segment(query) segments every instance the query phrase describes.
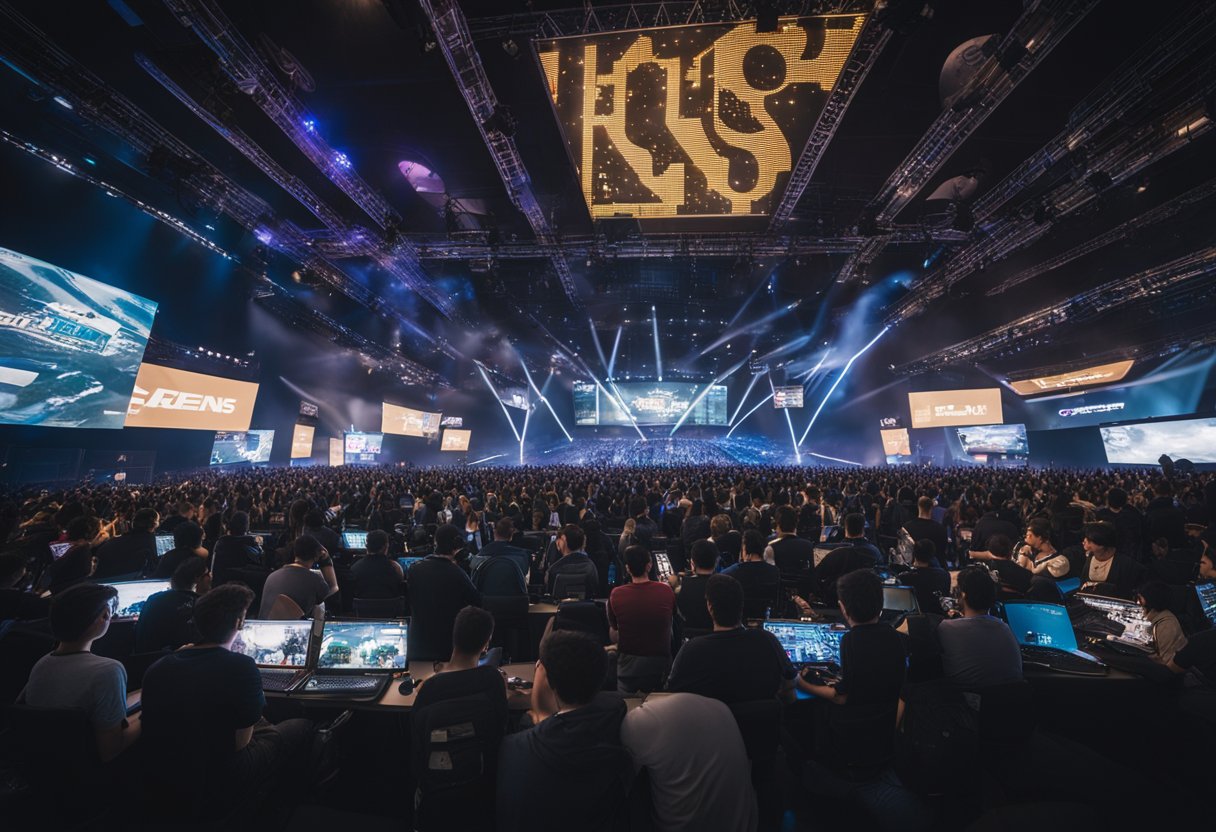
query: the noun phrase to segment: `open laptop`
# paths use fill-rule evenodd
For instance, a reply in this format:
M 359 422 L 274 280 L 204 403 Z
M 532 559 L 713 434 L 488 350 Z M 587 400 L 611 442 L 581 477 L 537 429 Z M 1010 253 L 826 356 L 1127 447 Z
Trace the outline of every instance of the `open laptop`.
M 673 574 L 673 569 L 667 552 L 655 552 L 653 555 L 655 566 L 659 579 L 665 581 Z
M 344 531 L 341 533 L 343 544 L 343 548 L 350 551 L 366 551 L 368 532 L 364 531 Z
M 879 618 L 880 623 L 886 623 L 893 627 L 897 627 L 905 617 L 919 613 L 919 605 L 914 590 L 909 587 L 883 585 L 883 608 Z
M 411 566 L 416 563 L 425 559 L 424 557 L 406 556 L 401 557 L 397 557 L 396 560 L 403 570 L 408 573 Z
M 323 625 L 314 672 L 297 692 L 304 695 L 337 696 L 356 696 L 360 698 L 375 698 L 380 696 L 395 674 L 408 670 L 407 647 L 408 624 L 405 620 L 386 619 L 382 620 L 362 619 L 358 620 L 326 620 Z
M 1056 581 L 1056 586 L 1062 596 L 1067 597 L 1077 592 L 1081 586 L 1081 580 L 1079 577 L 1063 578 Z
M 137 620 L 144 604 L 151 595 L 170 589 L 170 580 L 140 580 L 138 581 L 115 582 L 106 584 L 118 590 L 117 608 L 112 620 L 119 621 L 132 621 Z
M 171 534 L 157 534 L 155 537 L 156 553 L 158 558 L 163 556 L 174 548 L 174 536 Z
M 825 667 L 830 664 L 840 665 L 840 642 L 846 630 L 836 625 L 825 623 L 778 620 L 767 620 L 763 622 L 763 628 L 774 635 L 781 644 L 792 664 L 799 670 L 808 666 Z
M 264 691 L 285 692 L 295 689 L 307 678 L 313 627 L 313 621 L 286 621 L 246 620 L 245 624 L 234 640 L 230 650 L 252 657 L 260 670 Z
M 1020 646 L 1024 663 L 1064 673 L 1097 676 L 1106 674 L 1107 666 L 1079 650 L 1067 609 L 1063 605 L 1032 602 L 1006 602 L 1003 606 L 1006 620 Z
M 1087 609 L 1092 611 L 1103 617 L 1113 625 L 1110 631 L 1098 632 L 1116 647 L 1125 647 L 1147 654 L 1154 653 L 1155 647 L 1152 626 L 1139 604 L 1126 600 L 1079 593 L 1074 598 Z M 1075 625 L 1084 632 L 1088 631 L 1084 624 Z
M 1202 612 L 1214 628 L 1216 625 L 1216 583 L 1210 582 L 1201 584 L 1197 584 L 1195 588 Z

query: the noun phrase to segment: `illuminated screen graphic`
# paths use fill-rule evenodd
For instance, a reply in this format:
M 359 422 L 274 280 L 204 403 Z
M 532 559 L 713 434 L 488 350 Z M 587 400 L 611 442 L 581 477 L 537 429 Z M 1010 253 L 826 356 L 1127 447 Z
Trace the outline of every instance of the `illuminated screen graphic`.
M 632 216 L 638 218 L 768 214 L 772 211 L 862 28 L 864 15 L 782 18 L 775 32 L 757 34 L 755 22 L 681 26 L 538 41 L 539 62 L 592 217 Z
M 441 413 L 432 413 L 395 405 L 385 402 L 382 405 L 382 432 L 415 437 L 434 437 L 438 434 L 441 417 Z
M 1165 454 L 1176 460 L 1182 458 L 1197 463 L 1216 463 L 1216 418 L 1204 418 L 1100 428 L 1108 462 L 1112 464 L 1133 464 L 1156 465 L 1160 455 Z
M 906 428 L 886 429 L 880 430 L 883 445 L 884 453 L 888 458 L 888 462 L 892 461 L 889 457 L 911 456 L 911 450 L 909 434 Z
M 692 383 L 667 382 L 625 382 L 614 386 L 638 425 L 667 425 L 676 423 L 706 386 Z M 616 403 L 615 396 L 605 392 L 593 383 L 575 381 L 573 390 L 576 425 L 633 425 L 629 417 Z M 714 385 L 692 410 L 684 424 L 689 425 L 725 426 L 728 422 L 727 405 L 727 388 L 723 385 Z
M 152 301 L 11 250 L 0 247 L 0 423 L 87 428 L 123 428 L 133 384 L 142 359 L 157 308 Z
M 1022 424 L 1003 424 L 999 425 L 983 425 L 957 429 L 957 435 L 965 453 L 973 455 L 978 454 L 998 454 L 1024 456 L 1029 454 L 1026 426 Z
M 440 451 L 468 451 L 471 436 L 471 431 L 458 429 L 445 429 L 443 432 Z
M 1010 387 L 1017 393 L 1024 396 L 1047 392 L 1057 391 L 1070 388 L 1111 383 L 1122 380 L 1132 368 L 1134 360 L 1124 360 L 1090 367 L 1067 373 L 1010 382 Z
M 404 669 L 407 665 L 407 625 L 398 621 L 326 621 L 322 629 L 321 644 L 317 667 L 322 668 L 378 670 L 383 669 Z
M 310 458 L 312 455 L 312 449 L 315 430 L 314 426 L 308 425 L 297 424 L 294 429 L 291 450 L 291 459 L 299 459 Z
M 524 388 L 512 387 L 507 387 L 499 391 L 499 397 L 501 402 L 506 406 L 524 410 L 528 410 L 528 403 L 527 392 Z
M 154 594 L 170 589 L 170 582 L 166 580 L 147 580 L 143 581 L 116 582 L 108 585 L 113 587 L 118 591 L 117 608 L 113 617 L 120 619 L 137 619 L 146 601 Z
M 125 422 L 126 427 L 157 427 L 233 431 L 244 431 L 249 428 L 259 384 L 144 363 L 140 367 L 130 399 Z
M 450 427 L 459 428 L 463 426 L 463 418 L 458 416 L 444 416 L 441 420 L 441 427 Z
M 308 418 L 316 418 L 319 413 L 319 409 L 318 405 L 301 399 L 299 407 L 299 415 Z
M 216 432 L 210 460 L 210 465 L 222 465 L 242 462 L 259 463 L 269 462 L 275 430 L 253 430 L 242 432 Z
M 965 389 L 910 393 L 909 400 L 912 428 L 917 429 L 921 428 L 992 424 L 1004 421 L 999 388 Z
M 302 668 L 307 666 L 312 627 L 312 621 L 265 621 L 247 620 L 231 645 L 230 650 L 253 658 L 257 665 Z
M 793 386 L 775 387 L 773 400 L 775 409 L 792 408 L 801 408 L 804 406 L 803 401 L 803 389 L 801 385 L 795 385 Z
M 339 466 L 343 465 L 345 460 L 344 453 L 344 444 L 343 439 L 337 438 L 330 438 L 329 442 L 328 461 L 330 466 Z

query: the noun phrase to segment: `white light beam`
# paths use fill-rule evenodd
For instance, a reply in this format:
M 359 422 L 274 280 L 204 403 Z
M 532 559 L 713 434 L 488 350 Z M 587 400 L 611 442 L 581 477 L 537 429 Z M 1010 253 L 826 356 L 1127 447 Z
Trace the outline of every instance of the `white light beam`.
M 532 377 L 523 360 L 522 356 L 520 356 L 520 361 L 529 385 L 539 399 L 547 408 L 557 423 L 569 442 L 573 442 L 572 437 L 564 426 L 541 389 L 537 388 Z M 546 389 L 553 376 L 552 370 L 544 386 Z
M 719 384 L 732 374 L 743 366 L 748 362 L 749 358 L 744 359 L 722 374 L 715 379 L 709 384 L 698 394 L 673 427 L 669 435 L 673 436 L 691 412 L 708 393 L 714 386 Z
M 728 425 L 733 425 L 737 417 L 758 379 L 762 374 L 757 373 L 753 375 L 752 379 L 748 386 L 735 411 L 728 423 Z
M 880 339 L 891 327 L 886 326 L 876 336 L 848 360 L 840 374 L 832 384 L 813 415 L 798 443 L 800 445 L 804 443 L 813 425 L 828 401 L 843 379 L 855 361 Z
M 491 391 L 496 401 L 500 406 L 511 428 L 513 434 L 518 442 L 520 440 L 520 436 L 506 408 L 480 362 L 474 362 L 483 379 Z
M 737 422 L 733 425 L 726 435 L 728 439 L 730 436 L 744 421 L 764 404 L 774 398 L 774 394 L 770 394 L 759 402 L 750 410 Z
M 658 381 L 662 383 L 662 375 L 663 377 L 661 358 L 656 308 L 652 305 L 652 321 L 657 377 Z
M 801 464 L 802 455 L 801 454 L 789 410 L 788 408 L 783 408 L 784 413 L 789 429 L 793 446 L 795 452 L 797 464 Z M 775 399 L 775 386 L 769 373 L 769 385 Z

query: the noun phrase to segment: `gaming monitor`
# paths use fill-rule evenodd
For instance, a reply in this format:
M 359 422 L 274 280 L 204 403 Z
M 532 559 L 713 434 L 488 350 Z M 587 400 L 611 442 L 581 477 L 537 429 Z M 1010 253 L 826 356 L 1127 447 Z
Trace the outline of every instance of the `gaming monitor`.
M 265 463 L 269 461 L 273 443 L 275 430 L 251 430 L 240 432 L 216 432 L 210 459 L 210 465 L 223 465 L 246 462 L 251 463 Z
M 317 668 L 322 669 L 361 670 L 402 670 L 408 667 L 407 656 L 407 623 L 397 620 L 329 621 L 324 622 Z
M 769 620 L 763 623 L 763 628 L 774 635 L 781 644 L 791 662 L 797 666 L 812 664 L 840 663 L 840 643 L 845 631 L 825 623 L 782 621 Z
M 1086 606 L 1103 614 L 1111 621 L 1123 626 L 1122 638 L 1126 639 L 1146 648 L 1151 647 L 1154 642 L 1152 625 L 1138 603 L 1125 600 L 1085 594 L 1077 594 L 1075 598 Z
M 368 533 L 365 531 L 343 531 L 341 534 L 344 549 L 355 551 L 362 550 L 366 550 Z
M 118 590 L 117 608 L 114 614 L 114 620 L 133 620 L 138 619 L 143 606 L 149 597 L 156 593 L 170 589 L 170 584 L 169 580 L 141 580 L 137 581 L 118 582 L 106 584 Z
M 232 643 L 231 651 L 250 656 L 259 666 L 274 667 L 301 668 L 307 667 L 311 643 L 313 621 L 280 621 L 246 620 L 245 624 Z

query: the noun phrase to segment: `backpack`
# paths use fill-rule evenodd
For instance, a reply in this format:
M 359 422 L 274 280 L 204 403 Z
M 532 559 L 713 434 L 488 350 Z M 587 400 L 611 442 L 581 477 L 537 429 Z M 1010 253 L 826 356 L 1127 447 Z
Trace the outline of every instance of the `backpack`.
M 484 693 L 440 701 L 414 711 L 411 716 L 413 772 L 416 785 L 414 801 L 414 830 L 440 830 L 453 829 L 472 830 L 493 828 L 498 751 L 505 729 L 500 715 Z
M 892 562 L 898 564 L 906 566 L 911 566 L 913 559 L 913 554 L 915 542 L 909 532 L 905 528 L 900 527 L 897 534 L 896 546 L 891 549 L 890 553 Z

